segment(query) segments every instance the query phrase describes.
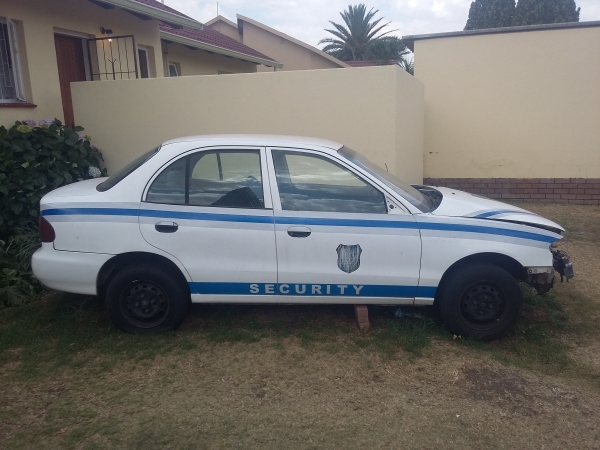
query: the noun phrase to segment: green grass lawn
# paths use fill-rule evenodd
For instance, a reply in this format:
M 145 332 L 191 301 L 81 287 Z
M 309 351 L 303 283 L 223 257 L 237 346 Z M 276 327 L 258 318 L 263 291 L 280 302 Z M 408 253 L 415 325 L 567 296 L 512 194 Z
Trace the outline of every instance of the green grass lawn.
M 528 446 L 555 448 L 584 448 L 600 441 L 600 429 L 593 424 L 600 410 L 600 281 L 600 208 L 548 205 L 525 205 L 565 226 L 567 234 L 560 246 L 569 252 L 575 264 L 576 279 L 560 284 L 548 294 L 536 297 L 526 285 L 523 318 L 512 335 L 489 344 L 451 336 L 435 316 L 426 310 L 421 318 L 396 318 L 392 307 L 370 307 L 371 330 L 362 333 L 357 330 L 352 306 L 279 306 L 195 305 L 180 330 L 158 335 L 130 335 L 119 332 L 110 324 L 101 302 L 93 297 L 51 293 L 28 305 L 0 310 L 0 448 L 242 448 L 403 446 L 411 448 L 520 448 Z M 577 429 L 576 439 L 568 430 Z

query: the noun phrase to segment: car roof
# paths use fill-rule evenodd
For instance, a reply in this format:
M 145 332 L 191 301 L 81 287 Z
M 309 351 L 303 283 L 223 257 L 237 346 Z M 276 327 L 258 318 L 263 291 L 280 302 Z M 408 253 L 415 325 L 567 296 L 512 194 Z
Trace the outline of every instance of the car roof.
M 223 134 L 219 135 L 202 135 L 182 137 L 169 140 L 163 143 L 162 146 L 178 143 L 190 143 L 202 145 L 246 145 L 269 146 L 316 146 L 328 148 L 334 150 L 338 150 L 344 145 L 334 141 L 309 137 L 295 136 L 259 134 Z

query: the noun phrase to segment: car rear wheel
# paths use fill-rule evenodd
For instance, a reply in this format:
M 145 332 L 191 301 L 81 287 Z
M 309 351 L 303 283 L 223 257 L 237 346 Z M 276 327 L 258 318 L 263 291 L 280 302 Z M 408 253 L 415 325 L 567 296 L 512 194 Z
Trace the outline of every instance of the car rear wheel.
M 186 285 L 177 274 L 159 267 L 134 265 L 126 267 L 117 273 L 109 282 L 106 294 L 106 302 L 110 318 L 117 327 L 125 332 L 138 333 L 149 333 L 165 331 L 177 328 L 186 316 L 190 302 L 190 295 Z
M 502 337 L 516 325 L 521 313 L 523 298 L 517 281 L 505 270 L 495 265 L 483 263 L 464 267 L 457 270 L 451 274 L 443 287 L 440 302 L 440 314 L 447 327 L 456 335 L 484 340 L 493 340 Z

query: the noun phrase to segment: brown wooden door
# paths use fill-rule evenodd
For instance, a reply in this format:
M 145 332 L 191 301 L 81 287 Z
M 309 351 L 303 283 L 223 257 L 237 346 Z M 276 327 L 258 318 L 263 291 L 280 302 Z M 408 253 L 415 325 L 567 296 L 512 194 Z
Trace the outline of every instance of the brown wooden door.
M 74 126 L 74 118 L 71 91 L 70 83 L 78 81 L 86 81 L 85 65 L 84 58 L 83 47 L 81 38 L 71 37 L 57 34 L 54 36 L 56 51 L 60 85 L 65 124 L 69 126 Z

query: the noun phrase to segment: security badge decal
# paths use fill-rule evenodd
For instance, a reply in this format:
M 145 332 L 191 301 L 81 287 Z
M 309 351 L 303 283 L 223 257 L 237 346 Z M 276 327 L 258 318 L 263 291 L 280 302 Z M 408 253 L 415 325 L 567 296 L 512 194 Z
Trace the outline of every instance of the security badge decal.
M 357 270 L 360 266 L 360 256 L 362 252 L 360 245 L 346 245 L 340 244 L 336 249 L 338 256 L 337 264 L 340 270 L 347 273 L 351 273 Z

